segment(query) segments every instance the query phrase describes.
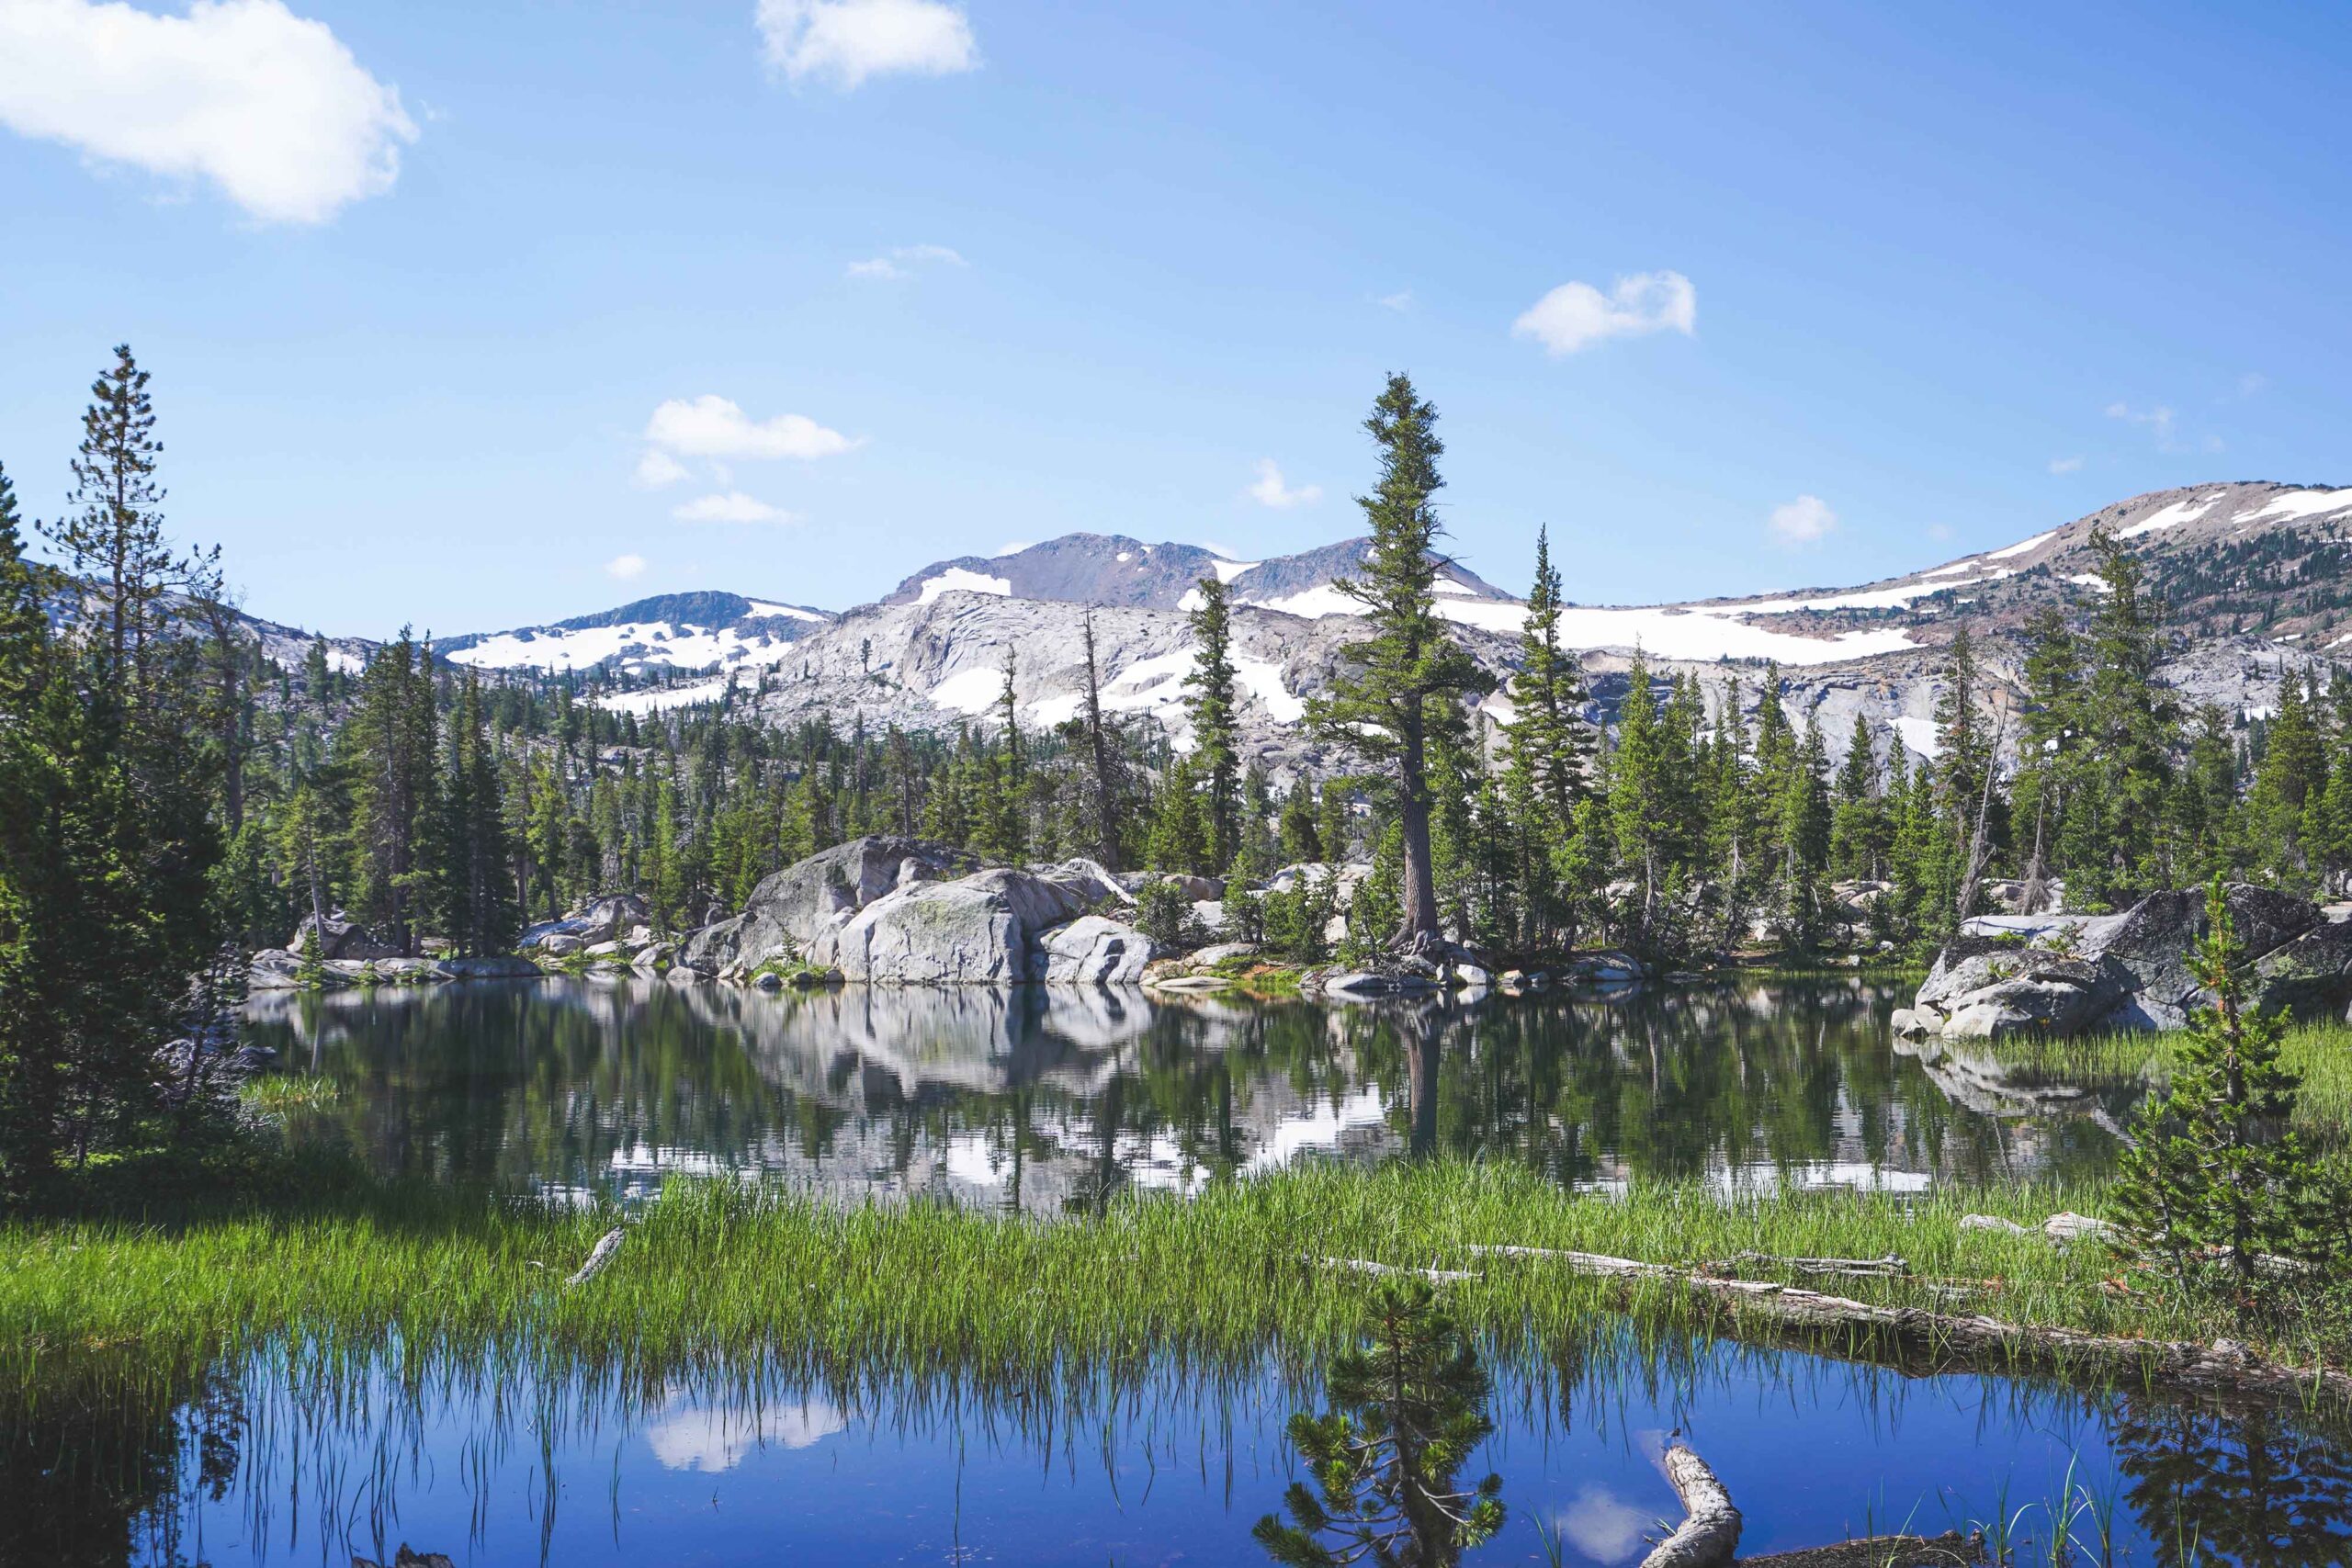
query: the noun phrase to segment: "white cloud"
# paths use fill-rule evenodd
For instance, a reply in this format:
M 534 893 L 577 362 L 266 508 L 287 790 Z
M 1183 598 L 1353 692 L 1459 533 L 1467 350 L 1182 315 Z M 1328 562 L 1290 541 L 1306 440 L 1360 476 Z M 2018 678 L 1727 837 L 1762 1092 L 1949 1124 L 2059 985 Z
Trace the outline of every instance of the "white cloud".
M 2120 400 L 2109 404 L 2104 412 L 2108 417 L 2146 428 L 2152 433 L 2160 450 L 2169 452 L 2177 450 L 2176 412 L 2169 406 L 2156 405 L 2138 410 Z
M 896 280 L 907 278 L 924 266 L 937 265 L 963 267 L 968 265 L 965 258 L 951 247 L 923 243 L 892 248 L 877 255 L 851 263 L 846 269 L 846 276 L 855 278 L 881 280 Z
M 1414 300 L 1413 292 L 1408 288 L 1375 298 L 1374 302 L 1387 310 L 1401 312 L 1409 309 Z
M 663 488 L 689 477 L 687 468 L 668 453 L 656 449 L 650 449 L 642 454 L 634 470 L 634 481 L 639 487 L 650 490 Z
M 1585 1486 L 1566 1509 L 1555 1517 L 1555 1529 L 1568 1540 L 1585 1558 L 1606 1564 L 1628 1561 L 1645 1541 L 1645 1531 L 1653 1522 L 1651 1514 L 1619 1498 L 1603 1487 Z
M 808 77 L 827 79 L 842 91 L 852 91 L 871 76 L 893 73 L 940 75 L 971 71 L 980 61 L 968 19 L 958 7 L 934 0 L 759 0 L 754 16 L 766 62 L 797 85 Z
M 700 496 L 673 509 L 673 517 L 684 522 L 740 524 L 788 523 L 797 521 L 797 515 L 738 491 Z
M 642 575 L 648 564 L 642 556 L 630 553 L 618 556 L 606 563 L 604 569 L 607 576 L 619 581 L 630 581 Z
M 1948 541 L 1952 536 L 1952 528 L 1947 524 L 1939 521 L 1929 525 L 1926 531 L 1930 539 L 1939 542 Z
M 173 180 L 207 179 L 252 217 L 267 222 L 323 223 L 348 203 L 390 190 L 399 172 L 400 146 L 419 134 L 394 89 L 372 77 L 323 22 L 294 16 L 279 0 L 198 0 L 181 16 L 165 16 L 90 0 L 0 0 L 0 123 L 22 135 L 66 143 L 100 164 L 128 164 Z
M 819 458 L 849 451 L 858 443 L 800 414 L 783 414 L 763 422 L 754 422 L 733 401 L 711 394 L 690 400 L 671 400 L 659 404 L 649 422 L 644 437 L 655 446 L 682 455 L 725 458 Z
M 2241 400 L 2251 399 L 2264 390 L 2267 385 L 2267 378 L 2262 372 L 2249 371 L 2240 376 L 2237 384 L 2237 395 Z
M 1321 487 L 1313 484 L 1293 487 L 1288 485 L 1275 460 L 1270 457 L 1260 459 L 1256 465 L 1257 479 L 1248 487 L 1248 493 L 1263 505 L 1278 509 L 1314 504 L 1321 499 Z
M 1000 546 L 992 558 L 1014 555 L 1035 547 L 1035 541 L 1016 541 L 1007 542 Z
M 1775 507 L 1770 514 L 1767 525 L 1775 541 L 1787 547 L 1797 547 L 1818 543 L 1837 528 L 1838 519 L 1833 510 L 1817 496 L 1804 493 L 1793 501 Z
M 1571 282 L 1554 288 L 1515 321 L 1512 335 L 1536 339 L 1554 355 L 1565 355 L 1610 339 L 1643 335 L 1670 330 L 1690 336 L 1695 331 L 1695 288 L 1685 276 L 1671 270 L 1620 276 L 1607 295 L 1588 283 Z
M 2085 461 L 2083 457 L 2077 455 L 2051 458 L 2046 466 L 2051 475 L 2061 476 L 2078 472 L 2083 468 Z

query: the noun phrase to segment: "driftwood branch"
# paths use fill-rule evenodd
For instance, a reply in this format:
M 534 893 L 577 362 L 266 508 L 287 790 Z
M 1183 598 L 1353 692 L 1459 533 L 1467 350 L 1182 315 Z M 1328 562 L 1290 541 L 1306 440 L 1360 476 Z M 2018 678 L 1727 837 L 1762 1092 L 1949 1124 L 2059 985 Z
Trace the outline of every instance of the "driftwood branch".
M 1730 1263 L 1742 1265 L 1779 1267 L 1806 1275 L 1890 1278 L 1906 1277 L 1910 1272 L 1907 1260 L 1894 1254 L 1878 1258 L 1860 1259 L 1775 1256 L 1749 1249 L 1735 1254 Z
M 1668 1446 L 1662 1459 L 1665 1473 L 1682 1502 L 1687 1516 L 1683 1523 L 1656 1547 L 1644 1561 L 1641 1568 L 1723 1568 L 1733 1562 L 1742 1530 L 1742 1517 L 1725 1488 L 1704 1461 L 1688 1446 L 1678 1442 Z
M 2064 1368 L 2095 1367 L 2114 1374 L 2158 1379 L 2178 1386 L 2278 1399 L 2328 1397 L 2352 1403 L 2352 1374 L 2326 1367 L 2297 1368 L 2260 1358 L 2233 1339 L 2206 1344 L 2099 1335 L 2062 1327 L 2017 1325 L 1987 1316 L 1939 1314 L 1920 1308 L 1886 1306 L 1773 1282 L 1724 1278 L 1661 1264 L 1570 1250 L 1513 1246 L 1472 1246 L 1473 1255 L 1548 1263 L 1592 1277 L 1658 1280 L 1712 1298 L 1738 1316 L 1809 1333 L 1864 1331 L 1907 1349 L 1924 1352 L 1939 1365 L 2035 1363 Z
M 624 1235 L 623 1227 L 616 1226 L 605 1234 L 597 1243 L 588 1258 L 580 1269 L 566 1280 L 567 1287 L 576 1287 L 594 1278 L 608 1265 L 621 1246 Z
M 1307 1256 L 1301 1259 L 1313 1266 L 1385 1277 L 1419 1277 L 1436 1284 L 1446 1284 L 1465 1281 L 1476 1277 L 1472 1272 L 1389 1265 L 1371 1260 Z

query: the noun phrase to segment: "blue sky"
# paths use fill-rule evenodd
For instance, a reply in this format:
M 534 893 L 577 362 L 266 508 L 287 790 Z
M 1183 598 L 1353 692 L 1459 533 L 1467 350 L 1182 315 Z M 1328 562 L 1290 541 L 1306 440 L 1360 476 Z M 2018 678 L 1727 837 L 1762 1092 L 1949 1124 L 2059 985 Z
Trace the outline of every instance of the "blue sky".
M 1544 522 L 1576 600 L 1612 604 L 1862 581 L 2018 538 L 2137 491 L 2218 478 L 2352 483 L 2352 310 L 2344 289 L 2352 131 L 2338 107 L 2352 22 L 2332 7 L 1125 4 L 833 0 L 567 6 L 240 0 L 197 6 L 0 0 L 0 454 L 34 513 L 59 511 L 86 383 L 124 337 L 154 374 L 176 535 L 223 543 L 255 613 L 348 633 L 492 630 L 678 589 L 716 586 L 839 608 L 876 596 L 922 562 L 1080 529 L 1211 542 L 1254 558 L 1351 534 L 1372 461 L 1358 423 L 1386 370 L 1408 369 L 1444 415 L 1451 528 L 1468 565 L 1520 592 Z

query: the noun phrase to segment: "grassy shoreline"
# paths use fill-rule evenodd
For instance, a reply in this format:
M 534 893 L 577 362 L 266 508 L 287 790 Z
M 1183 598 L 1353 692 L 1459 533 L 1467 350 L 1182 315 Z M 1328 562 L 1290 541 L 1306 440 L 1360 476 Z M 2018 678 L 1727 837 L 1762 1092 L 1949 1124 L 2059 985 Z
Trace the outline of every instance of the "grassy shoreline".
M 631 1224 L 614 1265 L 577 1290 L 561 1284 L 615 1218 L 522 1199 L 368 1179 L 290 1155 L 242 1196 L 85 1218 L 17 1219 L 0 1224 L 0 1384 L 24 1385 L 102 1357 L 170 1372 L 298 1336 L 337 1354 L 398 1342 L 410 1354 L 461 1356 L 492 1343 L 528 1344 L 541 1354 L 672 1364 L 781 1349 L 809 1363 L 971 1366 L 1018 1378 L 1170 1356 L 1207 1362 L 1266 1353 L 1312 1357 L 1346 1339 L 1364 1288 L 1363 1278 L 1305 1265 L 1303 1254 L 1443 1268 L 1471 1265 L 1473 1245 L 1503 1244 L 1576 1249 L 1682 1265 L 1730 1259 L 1747 1249 L 1784 1256 L 1905 1257 L 1911 1278 L 1807 1282 L 1862 1300 L 2118 1335 L 2206 1340 L 2245 1331 L 2213 1311 L 2107 1289 L 2117 1265 L 2105 1248 L 1960 1227 L 1972 1212 L 2031 1224 L 2061 1209 L 2097 1213 L 2097 1190 L 2036 1186 L 1903 1197 L 1833 1191 L 1730 1199 L 1701 1185 L 1639 1189 L 1621 1197 L 1568 1192 L 1511 1167 L 1452 1163 L 1368 1169 L 1325 1163 L 1211 1187 L 1193 1198 L 1119 1198 L 1098 1214 L 1045 1222 L 933 1203 L 840 1207 L 805 1192 L 677 1180 Z M 1664 1329 L 1723 1328 L 1724 1315 L 1668 1284 L 1594 1280 L 1536 1263 L 1493 1268 L 1448 1289 L 1464 1325 L 1498 1341 L 1535 1342 L 1567 1333 L 1614 1309 Z M 2304 1364 L 2324 1348 L 2303 1335 L 2269 1347 L 2279 1359 Z

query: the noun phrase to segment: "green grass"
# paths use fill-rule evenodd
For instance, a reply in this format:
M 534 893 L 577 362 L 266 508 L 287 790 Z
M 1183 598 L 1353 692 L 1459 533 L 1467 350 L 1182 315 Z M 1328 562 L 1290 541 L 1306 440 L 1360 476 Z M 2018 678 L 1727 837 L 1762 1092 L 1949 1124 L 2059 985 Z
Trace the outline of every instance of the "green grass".
M 492 1344 L 530 1344 L 540 1353 L 678 1365 L 714 1356 L 786 1354 L 815 1366 L 954 1367 L 1001 1380 L 1128 1364 L 1148 1355 L 1211 1363 L 1281 1352 L 1312 1355 L 1346 1338 L 1366 1284 L 1363 1277 L 1304 1265 L 1301 1254 L 1473 1268 L 1471 1244 L 1514 1243 L 1693 1264 L 1754 1249 L 1781 1255 L 1907 1258 L 1917 1280 L 1840 1280 L 1825 1288 L 1867 1299 L 2108 1332 L 2208 1337 L 2229 1327 L 2165 1301 L 2118 1298 L 2099 1287 L 2115 1264 L 2101 1248 L 1959 1229 L 1962 1213 L 1993 1213 L 2030 1224 L 2062 1208 L 2096 1212 L 2096 1193 L 2032 1187 L 1915 1199 L 1838 1191 L 1730 1201 L 1702 1187 L 1638 1190 L 1624 1198 L 1567 1192 L 1516 1168 L 1461 1163 L 1368 1168 L 1324 1164 L 1212 1187 L 1194 1198 L 1124 1197 L 1095 1215 L 1044 1222 L 927 1202 L 850 1206 L 778 1189 L 674 1180 L 635 1224 L 613 1266 L 580 1289 L 561 1286 L 614 1217 L 417 1183 L 379 1183 L 311 1156 L 291 1156 L 278 1179 L 248 1182 L 243 1195 L 139 1212 L 129 1176 L 110 1215 L 0 1224 L 0 1384 L 112 1358 L 174 1373 L 221 1354 L 300 1337 L 334 1355 L 399 1343 L 405 1353 L 462 1357 Z M 1589 1280 L 1539 1262 L 1494 1262 L 1451 1292 L 1460 1317 L 1498 1344 L 1540 1345 L 1621 1306 L 1657 1327 L 1716 1325 L 1716 1313 L 1674 1287 Z M 1962 1307 L 1929 1288 L 1935 1280 L 1977 1282 Z
M 292 1110 L 319 1108 L 333 1104 L 341 1097 L 338 1081 L 323 1076 L 271 1073 L 250 1079 L 239 1087 L 238 1097 L 243 1104 L 264 1115 L 277 1116 Z
M 2132 1033 L 2060 1040 L 2013 1038 L 1984 1047 L 2020 1086 L 2074 1085 L 2087 1088 L 2163 1081 L 2170 1072 L 2178 1037 L 2165 1034 Z M 2285 1066 L 2303 1078 L 2297 1108 L 2297 1124 L 2331 1147 L 2352 1141 L 2352 1025 L 2332 1022 L 2297 1025 L 2287 1032 L 2280 1055 Z

